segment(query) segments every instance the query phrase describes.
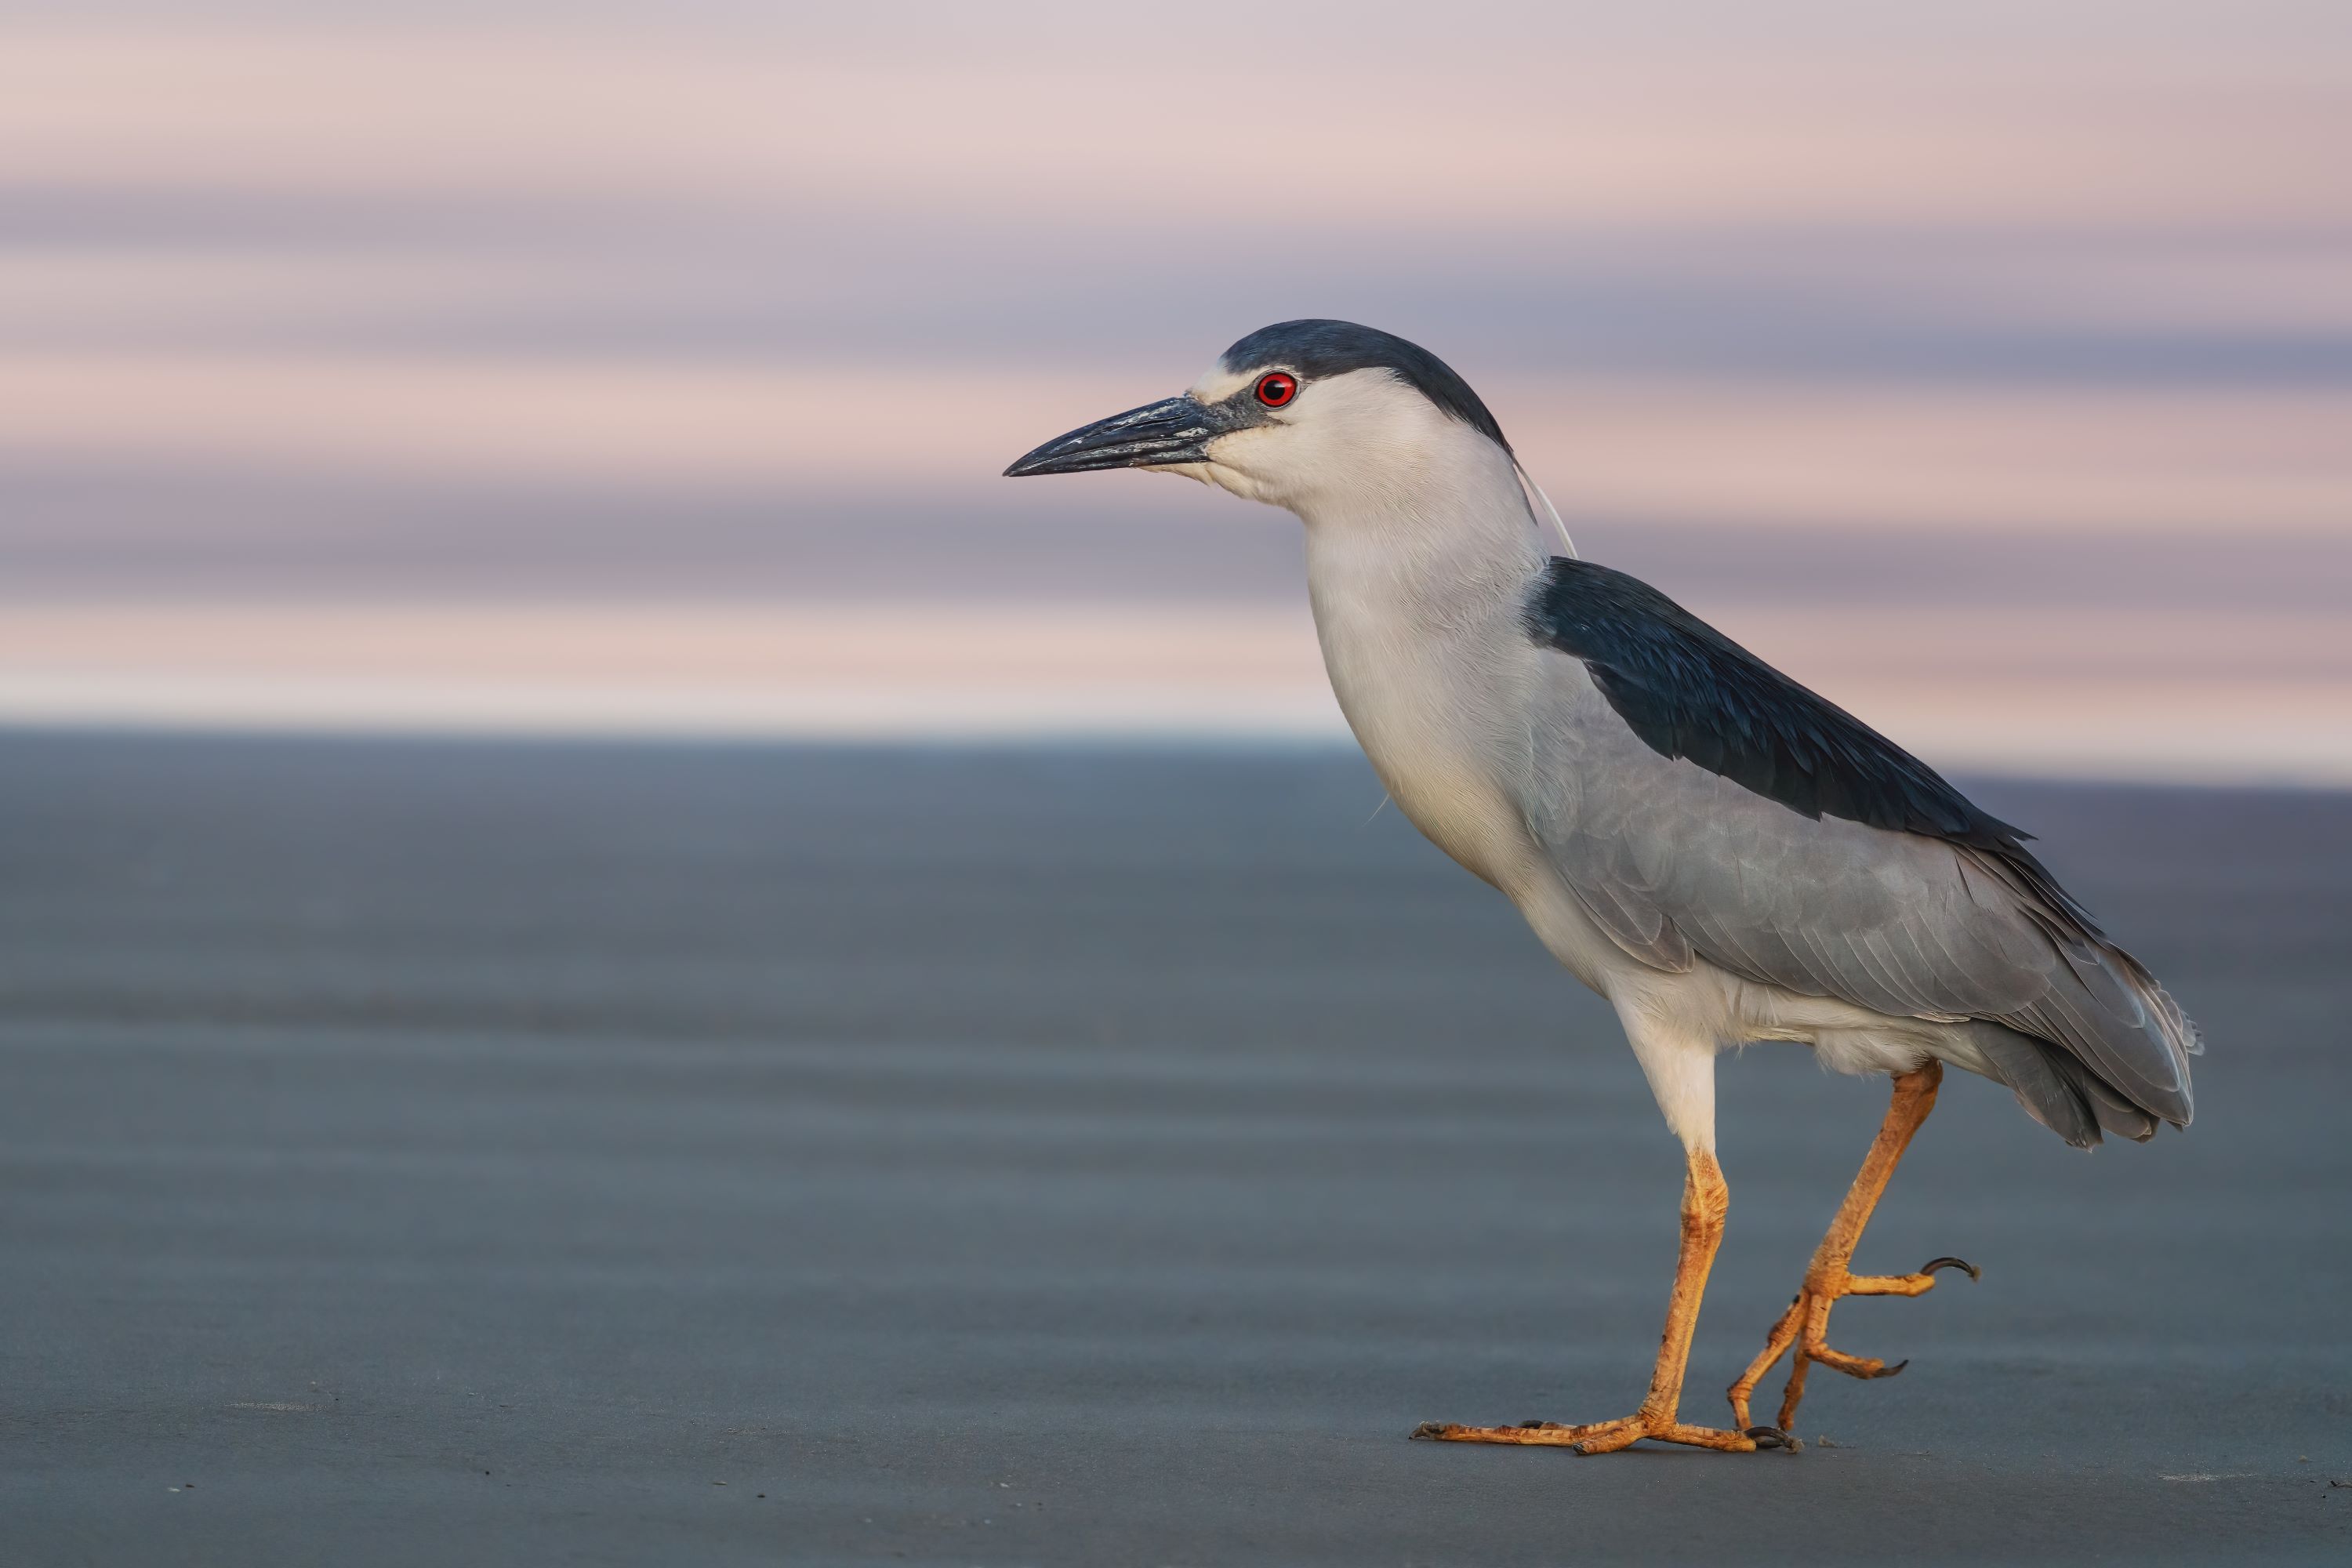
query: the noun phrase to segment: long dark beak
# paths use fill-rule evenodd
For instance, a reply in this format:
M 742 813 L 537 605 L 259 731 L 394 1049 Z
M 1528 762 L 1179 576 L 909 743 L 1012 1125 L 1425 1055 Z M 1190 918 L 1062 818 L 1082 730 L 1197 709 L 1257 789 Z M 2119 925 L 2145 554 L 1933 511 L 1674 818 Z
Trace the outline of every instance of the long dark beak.
M 1049 441 L 1015 461 L 1004 471 L 1006 477 L 1061 474 L 1122 468 L 1171 466 L 1207 460 L 1207 444 L 1234 428 L 1231 419 L 1220 410 L 1183 395 L 1116 415 Z

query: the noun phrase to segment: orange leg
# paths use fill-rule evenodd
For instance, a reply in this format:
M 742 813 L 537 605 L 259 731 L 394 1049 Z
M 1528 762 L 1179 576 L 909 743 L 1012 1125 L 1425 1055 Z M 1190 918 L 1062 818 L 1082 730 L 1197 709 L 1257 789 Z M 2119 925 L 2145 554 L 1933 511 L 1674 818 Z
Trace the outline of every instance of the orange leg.
M 1569 1447 L 1583 1454 L 1614 1451 L 1646 1438 L 1723 1450 L 1753 1451 L 1759 1444 L 1747 1434 L 1680 1423 L 1676 1417 L 1692 1339 L 1707 1276 L 1721 1239 L 1729 1194 L 1717 1160 L 1709 1152 L 1692 1151 L 1689 1157 L 1681 1216 L 1680 1255 L 1661 1344 L 1647 1397 L 1634 1416 L 1580 1426 L 1538 1423 L 1496 1427 L 1478 1427 L 1436 1423 L 1423 1424 L 1412 1436 L 1432 1440 Z
M 1803 1395 L 1807 1372 L 1815 1361 L 1859 1379 L 1887 1377 L 1900 1373 L 1907 1362 L 1889 1365 L 1877 1359 L 1853 1356 L 1829 1347 L 1825 1336 L 1830 1310 L 1836 1300 L 1851 1295 L 1918 1296 L 1934 1288 L 1937 1269 L 1956 1267 L 1976 1279 L 1980 1271 L 1958 1258 L 1939 1258 L 1914 1274 L 1890 1277 L 1853 1276 L 1848 1268 L 1862 1233 L 1914 1134 L 1933 1109 L 1942 1074 L 1941 1064 L 1931 1060 L 1919 1069 L 1895 1077 L 1889 1110 L 1854 1182 L 1814 1255 L 1797 1298 L 1770 1331 L 1764 1349 L 1727 1392 L 1738 1426 L 1749 1428 L 1749 1401 L 1759 1383 L 1793 1343 L 1796 1352 L 1778 1421 L 1780 1430 L 1789 1429 Z

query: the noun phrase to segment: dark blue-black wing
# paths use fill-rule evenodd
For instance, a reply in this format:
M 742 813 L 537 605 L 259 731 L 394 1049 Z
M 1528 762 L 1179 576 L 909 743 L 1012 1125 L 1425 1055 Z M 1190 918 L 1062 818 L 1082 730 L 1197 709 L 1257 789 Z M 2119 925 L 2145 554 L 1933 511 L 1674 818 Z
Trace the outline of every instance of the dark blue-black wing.
M 1555 558 L 1530 595 L 1524 615 L 1530 636 L 1582 661 L 1613 710 L 1645 743 L 1665 757 L 1685 759 L 1811 818 L 1829 816 L 1968 844 L 2011 865 L 2087 935 L 2098 934 L 2088 914 L 2022 845 L 2032 836 L 1985 813 L 1927 764 L 1833 703 L 1782 674 L 1651 586 L 1622 572 L 1579 560 Z

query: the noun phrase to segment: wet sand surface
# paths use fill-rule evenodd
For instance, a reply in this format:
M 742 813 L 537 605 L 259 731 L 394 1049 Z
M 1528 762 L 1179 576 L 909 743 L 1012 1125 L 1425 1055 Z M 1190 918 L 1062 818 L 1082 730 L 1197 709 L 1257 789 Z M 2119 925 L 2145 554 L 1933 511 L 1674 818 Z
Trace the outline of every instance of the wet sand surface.
M 852 751 L 12 735 L 0 778 L 0 1554 L 12 1563 L 1045 1563 L 2347 1560 L 2352 1539 L 2352 796 L 1983 784 L 1984 805 L 2042 833 L 2049 859 L 2208 1028 L 2195 1131 L 2082 1155 L 2029 1122 L 1996 1086 L 1956 1077 L 1865 1238 L 1859 1265 L 1892 1272 L 1950 1252 L 1985 1268 L 1922 1299 L 1841 1305 L 1833 1342 L 1912 1364 L 1892 1383 L 1814 1376 L 1796 1457 L 1649 1448 L 1602 1458 L 1407 1442 L 1421 1420 L 1594 1419 L 1641 1397 L 1674 1255 L 1680 1159 L 1608 1014 L 1540 953 L 1507 906 L 1413 836 L 1356 757 L 1337 752 Z M 1720 1115 L 1733 1202 L 1685 1409 L 1706 1421 L 1788 1296 L 1877 1122 L 1884 1085 L 1822 1077 L 1794 1047 L 1761 1047 L 1723 1063 Z

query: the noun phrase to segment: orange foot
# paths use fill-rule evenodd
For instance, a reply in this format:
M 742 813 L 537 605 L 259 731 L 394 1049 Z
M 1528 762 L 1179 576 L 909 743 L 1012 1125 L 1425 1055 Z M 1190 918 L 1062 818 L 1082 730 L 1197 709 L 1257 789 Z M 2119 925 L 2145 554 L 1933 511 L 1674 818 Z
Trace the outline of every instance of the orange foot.
M 1415 1438 L 1438 1441 L 1566 1447 L 1584 1455 L 1623 1449 L 1645 1438 L 1722 1451 L 1752 1452 L 1759 1447 L 1787 1445 L 1778 1430 L 1728 1431 L 1682 1423 L 1676 1417 L 1693 1334 L 1706 1280 L 1721 1237 L 1729 1193 L 1712 1152 L 1689 1149 L 1681 1224 L 1682 1243 L 1664 1328 L 1647 1396 L 1635 1415 L 1579 1426 L 1531 1421 L 1514 1426 L 1482 1427 L 1427 1423 L 1411 1434 Z
M 1935 1272 L 1947 1268 L 1964 1270 L 1974 1280 L 1981 1270 L 1959 1258 L 1946 1257 L 1933 1260 L 1916 1273 L 1894 1277 L 1853 1276 L 1840 1268 L 1825 1269 L 1817 1265 L 1802 1289 L 1770 1331 L 1765 1348 L 1727 1392 L 1737 1422 L 1745 1429 L 1750 1422 L 1749 1402 L 1759 1383 L 1793 1344 L 1795 1356 L 1778 1422 L 1780 1430 L 1790 1429 L 1801 1399 L 1810 1365 L 1818 1363 L 1856 1378 L 1873 1379 L 1896 1376 L 1907 1364 L 1907 1360 L 1889 1364 L 1880 1359 L 1853 1356 L 1830 1347 L 1825 1341 L 1830 1310 L 1837 1300 L 1857 1295 L 1917 1297 L 1935 1288 Z
M 1781 1433 L 1769 1427 L 1744 1433 L 1681 1423 L 1669 1416 L 1641 1414 L 1615 1420 L 1576 1426 L 1533 1421 L 1513 1426 L 1485 1427 L 1431 1422 L 1422 1425 L 1411 1436 L 1420 1440 L 1566 1447 L 1585 1455 L 1613 1452 L 1645 1438 L 1724 1451 L 1750 1452 L 1762 1447 L 1785 1446 Z

